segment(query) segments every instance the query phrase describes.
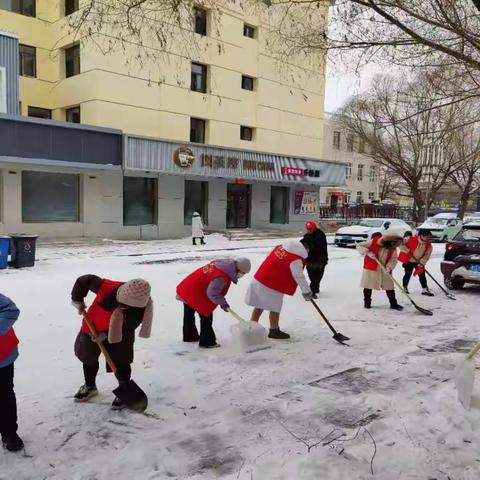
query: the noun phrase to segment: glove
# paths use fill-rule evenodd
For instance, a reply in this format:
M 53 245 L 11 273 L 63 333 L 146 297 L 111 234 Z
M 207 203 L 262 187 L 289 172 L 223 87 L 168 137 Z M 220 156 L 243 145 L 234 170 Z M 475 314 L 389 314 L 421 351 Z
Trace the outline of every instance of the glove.
M 228 312 L 230 308 L 230 307 L 228 303 L 227 303 L 220 305 L 220 307 L 223 311 Z
M 95 336 L 91 335 L 91 340 L 96 343 L 100 343 L 106 340 L 107 340 L 108 336 L 106 332 L 102 332 Z
M 414 272 L 414 276 L 420 275 L 424 273 L 425 271 L 425 269 L 423 265 L 419 264 L 415 266 Z
M 71 301 L 72 305 L 77 309 L 79 315 L 84 315 L 86 311 L 86 306 L 84 302 L 82 301 Z
M 306 302 L 313 300 L 314 296 L 312 292 L 310 290 L 309 292 L 303 293 L 302 294 L 302 295 Z

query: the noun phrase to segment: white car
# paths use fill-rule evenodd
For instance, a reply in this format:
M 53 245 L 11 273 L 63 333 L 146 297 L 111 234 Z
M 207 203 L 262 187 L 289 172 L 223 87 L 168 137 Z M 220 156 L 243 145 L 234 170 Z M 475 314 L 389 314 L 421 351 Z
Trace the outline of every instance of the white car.
M 346 246 L 355 245 L 360 242 L 365 241 L 371 238 L 372 234 L 377 232 L 384 233 L 387 231 L 391 230 L 402 235 L 407 231 L 412 231 L 411 227 L 405 222 L 403 220 L 392 218 L 365 218 L 356 224 L 341 228 L 336 232 L 334 241 L 335 245 L 342 246 Z
M 463 221 L 464 224 L 475 223 L 480 223 L 480 212 L 472 212 L 474 213 L 470 213 L 464 216 Z

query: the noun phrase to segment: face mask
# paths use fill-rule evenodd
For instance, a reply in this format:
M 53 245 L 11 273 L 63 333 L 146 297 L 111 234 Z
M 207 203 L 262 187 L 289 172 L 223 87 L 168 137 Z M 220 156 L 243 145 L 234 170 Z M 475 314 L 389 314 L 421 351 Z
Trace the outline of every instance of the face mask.
M 244 275 L 244 273 L 240 272 L 237 273 L 237 278 L 239 279 L 243 277 Z

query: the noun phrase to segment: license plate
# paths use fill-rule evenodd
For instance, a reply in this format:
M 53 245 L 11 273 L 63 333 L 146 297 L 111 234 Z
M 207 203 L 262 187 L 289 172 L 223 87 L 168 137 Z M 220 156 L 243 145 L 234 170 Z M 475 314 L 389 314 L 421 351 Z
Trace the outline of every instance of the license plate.
M 480 274 L 480 265 L 470 265 L 469 268 L 470 271 L 479 272 Z
M 352 236 L 342 236 L 342 240 L 352 240 Z

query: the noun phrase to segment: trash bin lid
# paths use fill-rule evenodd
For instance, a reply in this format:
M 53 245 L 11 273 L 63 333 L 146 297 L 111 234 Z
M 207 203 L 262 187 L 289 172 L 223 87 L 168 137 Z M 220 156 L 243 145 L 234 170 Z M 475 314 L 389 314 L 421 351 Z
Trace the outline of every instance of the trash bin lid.
M 9 237 L 14 238 L 38 238 L 39 236 L 40 235 L 32 234 L 9 234 Z

